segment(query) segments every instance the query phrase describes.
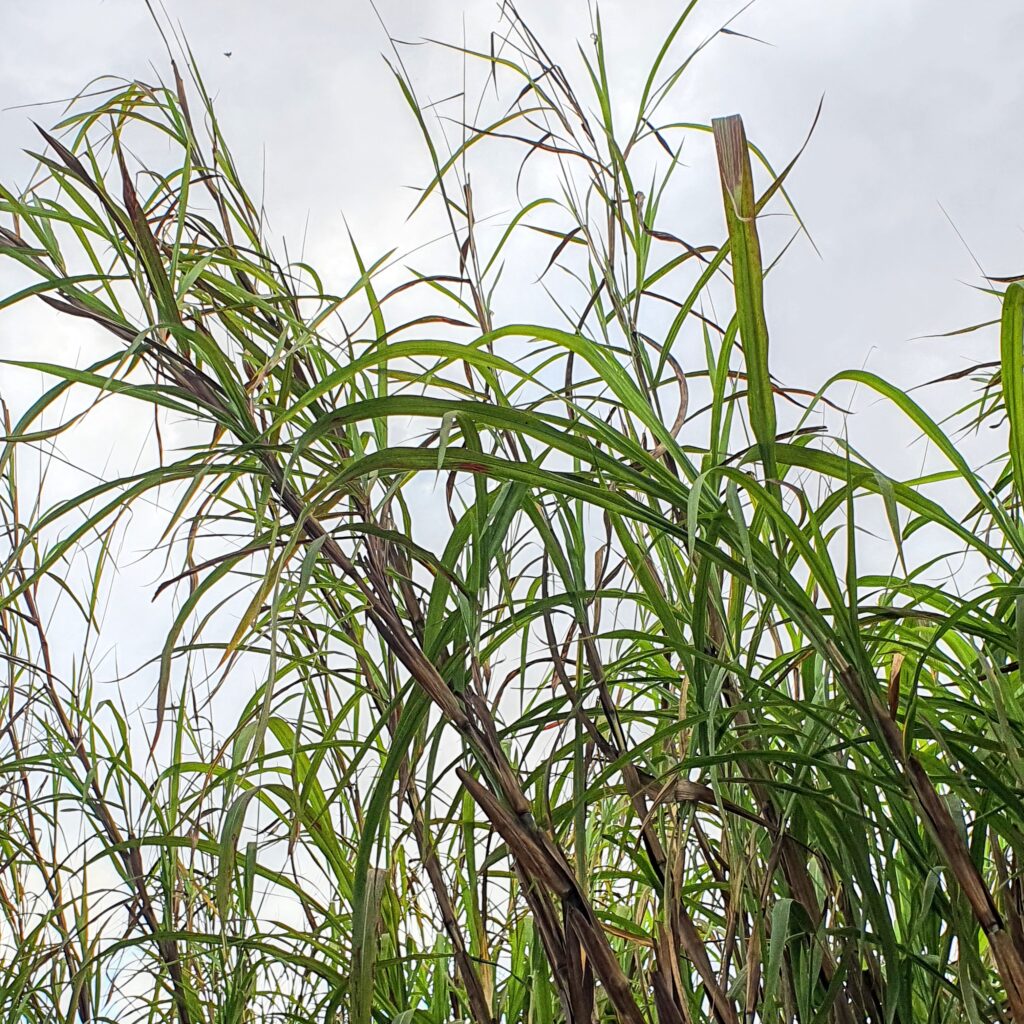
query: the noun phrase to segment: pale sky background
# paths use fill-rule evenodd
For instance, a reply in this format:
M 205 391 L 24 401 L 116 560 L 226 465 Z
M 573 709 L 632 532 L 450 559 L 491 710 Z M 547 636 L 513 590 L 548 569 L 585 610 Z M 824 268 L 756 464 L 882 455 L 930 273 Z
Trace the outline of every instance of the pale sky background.
M 1024 132 L 1018 130 L 1024 97 L 1018 43 L 1024 36 L 1024 4 L 1000 0 L 757 0 L 731 26 L 768 44 L 721 36 L 689 73 L 668 110 L 679 120 L 697 121 L 740 111 L 751 138 L 781 167 L 801 144 L 823 93 L 826 100 L 818 129 L 791 180 L 791 191 L 822 256 L 801 240 L 772 275 L 767 297 L 775 374 L 789 385 L 817 388 L 834 370 L 865 365 L 907 387 L 996 354 L 995 332 L 938 341 L 911 340 L 998 316 L 994 301 L 972 289 L 981 274 L 943 210 L 947 211 L 987 274 L 1022 272 Z M 293 257 L 305 238 L 305 254 L 340 288 L 351 281 L 343 216 L 370 257 L 417 243 L 419 228 L 405 224 L 412 192 L 430 176 L 416 126 L 381 55 L 389 49 L 387 35 L 368 1 L 166 0 L 166 11 L 192 44 L 239 164 L 256 190 L 264 173 L 271 238 L 287 237 Z M 34 164 L 21 150 L 42 147 L 29 118 L 50 125 L 60 118 L 60 104 L 23 109 L 22 105 L 67 99 L 103 73 L 141 79 L 168 78 L 164 46 L 143 0 L 5 0 L 0 87 L 0 181 L 23 186 Z M 634 89 L 682 4 L 665 0 L 608 0 L 600 6 L 613 76 L 624 96 Z M 487 31 L 500 25 L 493 0 L 382 0 L 377 7 L 391 34 L 408 41 L 429 37 L 486 45 Z M 55 318 L 38 302 L 0 313 L 0 357 L 75 360 L 89 325 Z M 591 7 L 583 0 L 553 4 L 522 0 L 518 9 L 561 63 L 578 70 L 577 41 L 591 34 Z M 921 454 L 904 452 L 913 432 L 892 416 L 867 414 L 856 418 L 855 440 L 885 469 L 896 475 L 914 474 Z M 423 99 L 440 99 L 457 87 L 462 69 L 457 54 L 418 46 L 405 52 Z M 658 226 L 703 243 L 723 238 L 721 205 L 663 210 Z M 128 666 L 152 657 L 158 612 L 133 602 L 131 632 L 114 631 Z M 697 43 L 741 8 L 737 0 L 706 0 L 695 14 L 689 40 Z M 99 473 L 107 471 L 114 438 L 101 418 L 78 433 Z M 0 392 L 17 411 L 36 390 L 23 376 L 0 366 Z M 714 171 L 714 152 L 697 144 L 683 156 L 704 174 Z M 968 396 L 966 383 L 926 399 L 940 409 Z M 2 266 L 0 289 L 10 289 Z
M 909 340 L 999 316 L 994 301 L 972 289 L 981 274 L 943 209 L 989 275 L 1024 273 L 1023 80 L 1024 3 L 1009 0 L 759 0 L 731 25 L 769 44 L 722 36 L 688 75 L 669 109 L 678 120 L 703 121 L 739 111 L 753 140 L 781 167 L 801 144 L 823 93 L 825 100 L 819 127 L 791 180 L 791 191 L 821 254 L 799 241 L 771 277 L 767 298 L 775 374 L 787 384 L 817 388 L 832 371 L 864 365 L 907 387 L 997 355 L 996 332 L 936 341 Z M 422 229 L 405 223 L 415 186 L 430 176 L 416 125 L 380 55 L 389 49 L 387 36 L 368 0 L 166 0 L 166 11 L 191 42 L 237 159 L 252 186 L 265 174 L 271 238 L 287 237 L 293 257 L 305 239 L 306 256 L 341 288 L 351 282 L 343 216 L 369 257 L 415 245 Z M 0 62 L 0 182 L 24 186 L 34 166 L 22 149 L 42 147 L 29 118 L 48 126 L 59 119 L 61 105 L 21 107 L 70 97 L 103 74 L 146 79 L 168 74 L 163 44 L 143 0 L 2 0 L 4 44 Z M 103 678 L 136 669 L 158 654 L 172 602 L 148 603 L 157 582 L 174 571 L 139 560 L 141 546 L 123 553 L 119 585 L 110 588 Z M 661 39 L 684 5 L 666 0 L 605 0 L 601 8 L 613 77 L 624 95 L 635 89 Z M 378 0 L 389 32 L 407 41 L 428 37 L 483 44 L 500 20 L 493 0 Z M 75 360 L 88 343 L 89 325 L 56 317 L 37 302 L 0 312 L 0 358 Z M 578 69 L 576 41 L 591 34 L 591 9 L 586 0 L 520 0 L 519 10 L 561 63 Z M 851 429 L 862 448 L 893 475 L 911 475 L 921 460 L 905 422 L 871 411 L 865 399 Z M 73 456 L 101 475 L 130 471 L 142 435 L 100 416 L 81 427 Z M 420 47 L 405 52 L 424 99 L 446 97 L 461 77 L 458 56 L 438 48 Z M 698 242 L 718 242 L 724 236 L 720 203 L 662 211 L 659 227 Z M 739 0 L 704 0 L 688 38 L 695 44 L 739 10 Z M 0 365 L 0 393 L 17 412 L 38 392 L 39 381 Z M 926 399 L 939 409 L 967 400 L 968 382 Z M 697 144 L 683 158 L 714 173 L 714 152 Z M 9 268 L 0 265 L 0 296 L 13 289 Z M 985 434 L 981 446 L 1003 444 L 1003 434 Z M 133 690 L 140 702 L 152 693 L 148 683 Z

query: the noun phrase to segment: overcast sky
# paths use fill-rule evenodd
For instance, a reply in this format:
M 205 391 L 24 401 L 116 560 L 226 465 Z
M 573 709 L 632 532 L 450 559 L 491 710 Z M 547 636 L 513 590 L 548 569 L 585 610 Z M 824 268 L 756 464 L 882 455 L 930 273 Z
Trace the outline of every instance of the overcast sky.
M 913 342 L 915 336 L 950 330 L 999 315 L 993 301 L 972 289 L 982 278 L 968 247 L 989 275 L 1023 273 L 1024 75 L 1021 70 L 1024 1 L 1008 0 L 757 0 L 731 27 L 764 42 L 722 36 L 687 77 L 671 106 L 675 119 L 702 122 L 734 111 L 743 114 L 749 136 L 781 167 L 801 144 L 823 94 L 823 113 L 815 134 L 791 181 L 791 191 L 821 254 L 799 243 L 772 276 L 767 297 L 775 373 L 787 383 L 816 388 L 831 371 L 865 365 L 907 386 L 996 355 L 996 334 Z M 344 221 L 371 255 L 416 244 L 418 227 L 406 224 L 413 186 L 428 177 L 418 130 L 381 55 L 389 50 L 388 31 L 405 41 L 428 37 L 483 45 L 500 20 L 494 0 L 377 0 L 382 23 L 368 0 L 167 0 L 165 12 L 189 40 L 217 104 L 221 121 L 250 183 L 264 176 L 272 236 L 285 237 L 323 270 L 346 266 Z M 148 79 L 168 75 L 163 43 L 144 0 L 3 0 L 4 45 L 0 59 L 0 182 L 25 185 L 34 164 L 21 150 L 42 148 L 30 120 L 50 125 L 59 119 L 64 101 L 101 75 Z M 138 549 L 121 558 L 121 590 L 112 587 L 103 678 L 143 665 L 158 653 L 172 604 L 147 601 L 164 566 L 133 569 Z M 669 0 L 605 0 L 600 6 L 614 80 L 627 96 L 683 5 Z M 62 320 L 37 303 L 0 312 L 0 358 L 77 360 L 91 328 L 82 322 Z M 575 40 L 590 37 L 592 6 L 584 0 L 518 0 L 520 12 L 566 68 L 578 67 Z M 74 456 L 100 475 L 130 470 L 138 438 L 98 416 L 80 428 Z M 893 419 L 867 412 L 857 438 L 884 469 L 912 473 L 914 457 L 901 451 L 912 434 Z M 442 98 L 459 76 L 458 56 L 438 47 L 403 50 L 426 99 Z M 659 226 L 700 242 L 722 240 L 721 204 L 704 209 L 665 209 Z M 688 38 L 695 44 L 741 9 L 740 0 L 703 0 Z M 39 383 L 0 365 L 0 397 L 23 409 Z M 696 148 L 692 158 L 713 170 L 713 152 Z M 0 297 L 11 287 L 9 269 L 0 265 Z M 933 398 L 939 409 L 956 403 L 956 392 Z M 128 462 L 108 461 L 118 441 Z M 1000 443 L 1003 435 L 987 434 L 983 443 Z

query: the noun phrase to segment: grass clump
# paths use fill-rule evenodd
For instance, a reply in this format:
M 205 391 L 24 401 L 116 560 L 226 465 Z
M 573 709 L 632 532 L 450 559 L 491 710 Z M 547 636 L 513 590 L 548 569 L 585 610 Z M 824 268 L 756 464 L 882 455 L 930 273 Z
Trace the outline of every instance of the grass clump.
M 870 372 L 846 372 L 807 393 L 774 379 L 763 290 L 777 252 L 758 215 L 777 208 L 801 231 L 783 184 L 733 115 L 703 126 L 674 120 L 668 109 L 696 51 L 684 55 L 690 6 L 658 48 L 624 121 L 597 32 L 573 79 L 512 12 L 487 49 L 460 51 L 484 98 L 471 114 L 426 107 L 397 59 L 395 77 L 423 131 L 431 171 L 415 206 L 443 221 L 451 243 L 426 266 L 352 248 L 355 280 L 334 290 L 324 269 L 275 256 L 195 66 L 78 103 L 43 140 L 38 181 L 28 192 L 0 187 L 0 252 L 28 281 L 3 304 L 40 299 L 106 345 L 88 365 L 19 359 L 51 385 L 4 427 L 0 841 L 0 1004 L 5 1020 L 444 1022 L 902 1022 L 1024 1021 L 1021 533 L 1024 286 L 992 292 L 1003 308 L 1000 358 L 962 422 L 1007 421 L 1011 442 L 981 466 L 914 398 Z M 171 609 L 144 665 L 114 688 L 102 652 L 125 638 L 101 629 L 129 536 L 162 559 L 158 606 Z M 848 382 L 874 393 L 929 442 L 939 461 L 926 477 L 898 480 L 847 443 L 832 395 Z M 154 425 L 135 466 L 88 481 L 59 467 L 87 421 L 142 409 Z M 683 138 L 704 138 L 720 175 L 718 236 L 698 244 L 680 226 Z M 472 160 L 516 202 L 506 215 L 470 181 Z M 504 178 L 485 153 L 519 150 Z

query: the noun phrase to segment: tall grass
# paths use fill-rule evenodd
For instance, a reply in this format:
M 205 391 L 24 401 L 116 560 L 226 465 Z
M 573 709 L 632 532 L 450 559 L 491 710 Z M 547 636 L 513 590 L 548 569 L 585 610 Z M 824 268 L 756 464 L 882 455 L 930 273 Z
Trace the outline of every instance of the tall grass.
M 674 120 L 673 90 L 689 71 L 689 6 L 654 54 L 635 96 L 612 91 L 599 29 L 572 72 L 557 65 L 513 11 L 483 48 L 449 51 L 483 87 L 437 117 L 396 57 L 395 76 L 423 133 L 430 170 L 415 206 L 444 219 L 451 238 L 422 264 L 352 248 L 357 278 L 339 289 L 322 268 L 276 256 L 195 66 L 80 102 L 40 141 L 40 173 L 27 193 L 0 187 L 0 250 L 27 282 L 2 304 L 40 301 L 107 341 L 90 365 L 39 363 L 28 338 L 18 366 L 45 373 L 49 389 L 4 425 L 0 720 L 0 1006 L 7 1022 L 81 1021 L 618 1022 L 1024 1022 L 1024 755 L 1021 495 L 1024 491 L 1024 285 L 1005 285 L 999 360 L 961 420 L 999 426 L 1000 450 L 981 465 L 913 397 L 869 372 L 848 371 L 807 392 L 775 380 L 763 293 L 779 247 L 764 234 L 763 210 L 795 215 L 783 183 L 731 115 L 706 126 Z M 848 443 L 835 396 L 852 382 L 898 412 L 939 459 L 925 477 L 898 480 Z M 141 408 L 154 426 L 133 469 L 89 481 L 60 466 L 88 421 L 138 423 Z M 105 601 L 147 602 L 154 594 L 167 628 L 117 687 L 102 653 L 130 637 L 103 631 Z M 706 243 L 687 237 L 682 140 L 704 138 L 720 172 L 720 234 Z M 127 535 L 150 546 L 161 583 L 125 587 Z M 494 146 L 511 212 L 471 188 L 473 161 L 495 179 Z

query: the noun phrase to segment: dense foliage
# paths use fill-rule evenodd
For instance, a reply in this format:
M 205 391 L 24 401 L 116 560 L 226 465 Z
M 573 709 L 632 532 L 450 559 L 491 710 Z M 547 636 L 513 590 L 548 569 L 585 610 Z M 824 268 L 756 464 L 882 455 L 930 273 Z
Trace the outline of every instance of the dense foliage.
M 92 363 L 39 364 L 28 337 L 20 364 L 48 375 L 48 391 L 7 418 L 3 446 L 0 735 L 0 1009 L 6 1022 L 94 1021 L 615 1022 L 1024 1022 L 1024 714 L 1023 710 L 1024 285 L 1003 285 L 1001 348 L 958 426 L 992 422 L 1001 450 L 979 462 L 913 398 L 870 372 L 849 371 L 811 391 L 789 391 L 771 375 L 763 289 L 772 258 L 758 214 L 770 206 L 801 230 L 782 183 L 731 116 L 708 126 L 672 120 L 672 90 L 686 74 L 684 13 L 631 97 L 612 96 L 599 32 L 582 52 L 577 85 L 514 15 L 487 47 L 459 55 L 482 88 L 479 108 L 438 120 L 398 62 L 395 76 L 426 139 L 429 174 L 416 206 L 445 218 L 451 243 L 417 259 L 355 252 L 357 280 L 332 291 L 329 271 L 275 255 L 195 69 L 79 101 L 50 134 L 31 190 L 0 189 L 0 252 L 26 283 L 2 304 L 41 301 L 107 347 Z M 130 562 L 126 534 L 163 573 L 155 600 L 173 613 L 132 674 L 96 661 L 127 638 L 102 631 L 105 601 Z M 874 392 L 940 460 L 919 479 L 896 479 L 848 444 L 836 387 Z M 81 485 L 61 454 L 96 416 L 150 411 L 149 438 L 123 434 L 139 465 Z M 683 138 L 710 140 L 720 174 L 721 236 L 706 244 L 687 241 Z M 469 183 L 472 160 L 503 180 L 514 214 L 488 220 Z

